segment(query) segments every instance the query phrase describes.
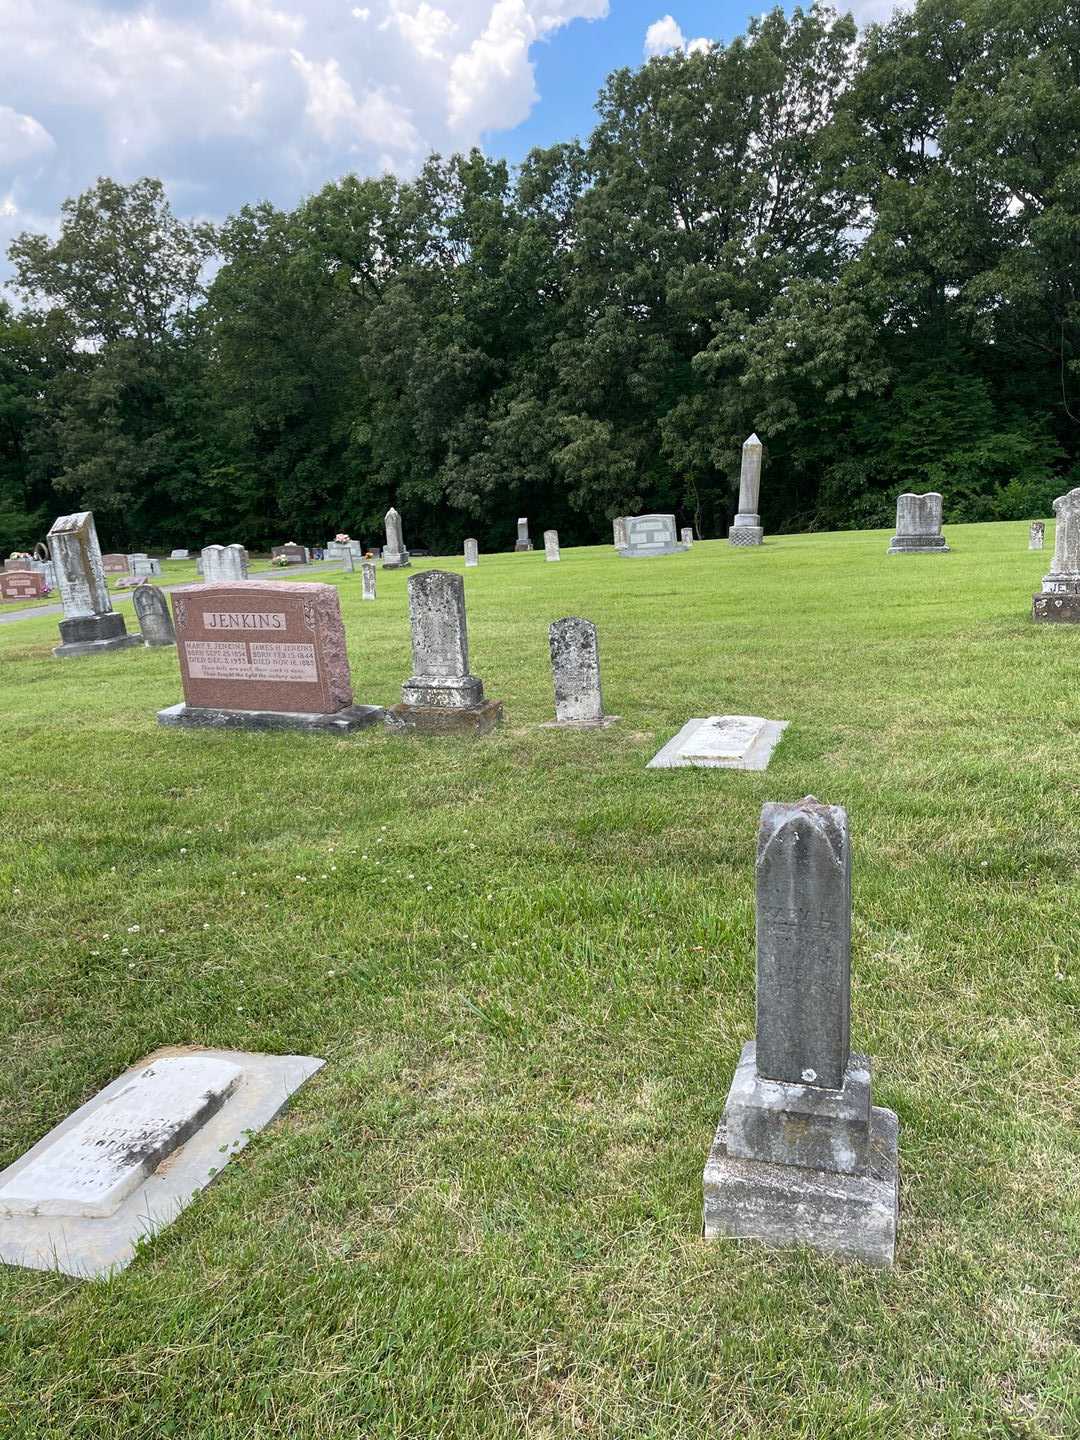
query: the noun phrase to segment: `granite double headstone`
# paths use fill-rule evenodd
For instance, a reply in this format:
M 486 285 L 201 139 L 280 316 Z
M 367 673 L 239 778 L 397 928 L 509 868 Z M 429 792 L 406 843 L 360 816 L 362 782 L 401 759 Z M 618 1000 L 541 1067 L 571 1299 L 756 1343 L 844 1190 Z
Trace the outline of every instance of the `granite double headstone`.
M 882 1265 L 892 1264 L 897 1226 L 897 1116 L 871 1104 L 870 1060 L 850 1051 L 851 868 L 846 811 L 808 797 L 797 804 L 764 805 L 757 845 L 757 1041 L 745 1044 L 704 1174 L 704 1235 L 753 1238 L 776 1244 L 806 1244 L 823 1251 Z
M 248 575 L 247 552 L 243 546 L 234 543 L 227 546 L 216 544 L 204 548 L 201 552 L 202 576 L 205 583 L 229 582 L 246 580 Z
M 624 518 L 626 542 L 618 551 L 620 558 L 648 558 L 685 552 L 687 547 L 677 540 L 677 529 L 675 516 L 671 514 L 655 513 Z
M 892 538 L 887 554 L 945 554 L 949 549 L 942 533 L 943 498 L 939 492 L 920 494 L 906 492 L 897 498 L 896 534 Z

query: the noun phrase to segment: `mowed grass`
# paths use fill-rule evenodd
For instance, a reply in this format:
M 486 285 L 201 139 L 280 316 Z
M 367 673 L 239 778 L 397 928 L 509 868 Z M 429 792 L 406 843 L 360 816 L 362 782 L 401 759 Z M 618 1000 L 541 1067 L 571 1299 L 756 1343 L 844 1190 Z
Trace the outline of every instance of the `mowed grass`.
M 134 650 L 88 660 L 54 661 L 55 617 L 0 629 L 2 770 L 0 1163 L 7 1164 L 73 1108 L 154 1047 L 182 1043 L 321 1055 L 329 1061 L 291 1108 L 117 1278 L 93 1284 L 9 1268 L 0 1272 L 0 1434 L 6 1437 L 243 1437 L 608 1437 L 854 1440 L 866 1437 L 1065 1437 L 1080 1434 L 1080 823 L 1080 629 L 1031 624 L 1029 603 L 1052 552 L 1028 553 L 1025 524 L 949 527 L 950 556 L 886 558 L 887 532 L 774 538 L 756 552 L 705 542 L 683 557 L 623 562 L 607 547 L 491 557 L 465 574 L 474 670 L 507 709 L 503 732 L 485 741 L 182 733 L 158 728 L 154 711 L 181 698 L 175 652 Z M 700 1237 L 701 1170 L 742 1042 L 754 1031 L 754 841 L 762 802 L 807 795 L 848 807 L 854 850 L 853 1045 L 875 1057 L 875 1099 L 901 1116 L 902 1212 L 897 1264 L 889 1273 Z M 393 704 L 410 669 L 405 573 L 379 572 L 377 603 L 360 602 L 360 575 L 332 575 L 340 588 L 358 701 Z M 767 774 L 644 770 L 646 759 L 691 715 L 753 713 L 792 722 Z M 552 712 L 546 626 L 569 613 L 598 622 L 610 731 L 571 734 L 538 728 Z

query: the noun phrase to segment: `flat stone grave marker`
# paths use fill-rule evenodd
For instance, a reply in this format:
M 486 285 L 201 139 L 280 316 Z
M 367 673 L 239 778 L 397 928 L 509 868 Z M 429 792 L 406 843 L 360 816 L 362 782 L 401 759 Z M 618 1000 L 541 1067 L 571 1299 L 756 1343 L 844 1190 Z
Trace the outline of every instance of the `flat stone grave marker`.
M 185 702 L 158 713 L 161 724 L 225 728 L 267 729 L 294 728 L 333 733 L 359 729 L 383 719 L 384 712 L 376 706 L 355 706 L 337 589 L 325 584 L 246 581 L 202 584 L 173 594 L 173 609 Z
M 647 768 L 679 768 L 683 767 L 724 768 L 755 771 L 765 770 L 788 722 L 749 716 L 717 716 L 691 719 L 648 763 Z
M 685 552 L 687 547 L 677 540 L 675 515 L 654 513 L 640 516 L 625 517 L 626 545 L 618 551 L 621 558 L 648 558 Z
M 0 599 L 6 602 L 39 598 L 47 593 L 48 588 L 45 575 L 37 571 L 25 570 L 6 570 L 0 573 Z
M 847 816 L 842 807 L 821 805 L 811 795 L 796 804 L 766 804 L 761 813 L 756 862 L 757 938 L 757 1038 L 744 1046 L 703 1175 L 704 1237 L 751 1238 L 778 1245 L 804 1244 L 829 1254 L 885 1267 L 893 1263 L 898 1215 L 896 1114 L 871 1105 L 870 1059 L 850 1051 L 851 868 Z
M 283 1109 L 291 1095 L 325 1063 L 315 1057 L 259 1055 L 236 1051 L 163 1052 L 128 1070 L 57 1126 L 0 1175 L 0 1262 L 88 1278 L 123 1269 L 134 1257 L 138 1242 L 167 1226 L 247 1142 Z

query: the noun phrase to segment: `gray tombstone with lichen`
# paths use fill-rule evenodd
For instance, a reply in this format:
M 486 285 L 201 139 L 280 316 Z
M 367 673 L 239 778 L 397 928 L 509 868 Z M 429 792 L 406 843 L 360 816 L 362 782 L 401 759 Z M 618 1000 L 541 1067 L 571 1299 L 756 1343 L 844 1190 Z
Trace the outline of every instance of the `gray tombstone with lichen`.
M 139 621 L 141 638 L 145 647 L 156 647 L 175 645 L 176 637 L 166 597 L 162 591 L 144 581 L 133 592 L 133 606 Z
M 763 453 L 762 443 L 755 432 L 743 444 L 741 456 L 740 487 L 738 509 L 728 535 L 729 543 L 740 547 L 757 546 L 763 544 L 763 532 L 758 511 Z
M 215 544 L 203 548 L 200 555 L 203 580 L 207 583 L 239 581 L 248 579 L 247 550 L 237 542 L 226 546 Z
M 392 507 L 385 515 L 386 544 L 382 551 L 381 563 L 383 569 L 405 568 L 411 566 L 411 557 L 404 544 L 402 519 L 396 508 Z
M 517 523 L 517 538 L 515 544 L 515 552 L 531 551 L 533 548 L 533 544 L 529 536 L 527 517 L 519 517 Z
M 139 636 L 127 634 L 123 616 L 113 611 L 109 595 L 92 512 L 78 512 L 57 518 L 47 536 L 64 612 L 64 619 L 59 622 L 61 644 L 52 651 L 58 658 L 89 654 L 140 644 Z
M 704 1174 L 704 1234 L 753 1239 L 781 1245 L 804 1244 L 827 1253 L 885 1266 L 893 1262 L 897 1222 L 897 1116 L 871 1104 L 870 1059 L 850 1051 L 851 872 L 847 812 L 809 797 L 796 804 L 766 804 L 763 808 L 757 846 L 757 1038 L 744 1046 Z
M 465 539 L 464 546 L 464 562 L 466 567 L 473 568 L 478 565 L 478 541 L 474 538 Z
M 1031 523 L 1029 529 L 1029 541 L 1028 546 L 1029 550 L 1040 550 L 1044 549 L 1045 522 L 1038 520 Z
M 603 709 L 597 631 L 594 623 L 579 617 L 567 617 L 551 623 L 549 630 L 549 644 L 554 684 L 556 727 L 595 728 L 612 724 L 618 717 L 604 715 Z
M 916 493 L 906 492 L 897 498 L 896 532 L 890 543 L 887 554 L 943 554 L 949 551 L 942 532 L 943 498 L 939 492 Z
M 554 530 L 546 530 L 544 534 L 545 557 L 546 561 L 560 561 L 561 557 L 558 532 Z
M 1038 621 L 1051 621 L 1061 623 L 1080 623 L 1080 486 L 1053 500 L 1055 516 L 1055 546 L 1051 570 L 1043 579 L 1041 592 L 1033 596 L 1033 618 Z
M 428 734 L 488 733 L 501 717 L 501 703 L 485 700 L 482 680 L 470 673 L 463 576 L 449 572 L 431 569 L 409 578 L 408 587 L 413 673 L 402 689 L 402 703 L 392 709 L 387 720 L 389 724 Z
M 361 565 L 362 587 L 362 599 L 374 601 L 376 597 L 377 566 L 373 560 L 364 560 Z

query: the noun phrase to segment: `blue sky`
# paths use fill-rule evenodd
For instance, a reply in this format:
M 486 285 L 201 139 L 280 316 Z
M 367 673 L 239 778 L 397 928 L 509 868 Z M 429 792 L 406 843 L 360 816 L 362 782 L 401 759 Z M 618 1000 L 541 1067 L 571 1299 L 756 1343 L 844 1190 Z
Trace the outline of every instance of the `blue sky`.
M 412 175 L 432 149 L 445 153 L 479 144 L 489 153 L 519 160 L 534 146 L 589 133 L 595 95 L 609 71 L 681 45 L 728 40 L 765 7 L 740 0 L 688 0 L 672 4 L 649 0 L 0 0 L 0 258 L 14 235 L 26 230 L 55 231 L 60 204 L 105 174 L 126 183 L 148 173 L 162 178 L 178 213 L 217 221 L 247 202 L 265 198 L 286 207 L 343 173 Z M 853 0 L 857 19 L 883 18 L 892 0 Z

